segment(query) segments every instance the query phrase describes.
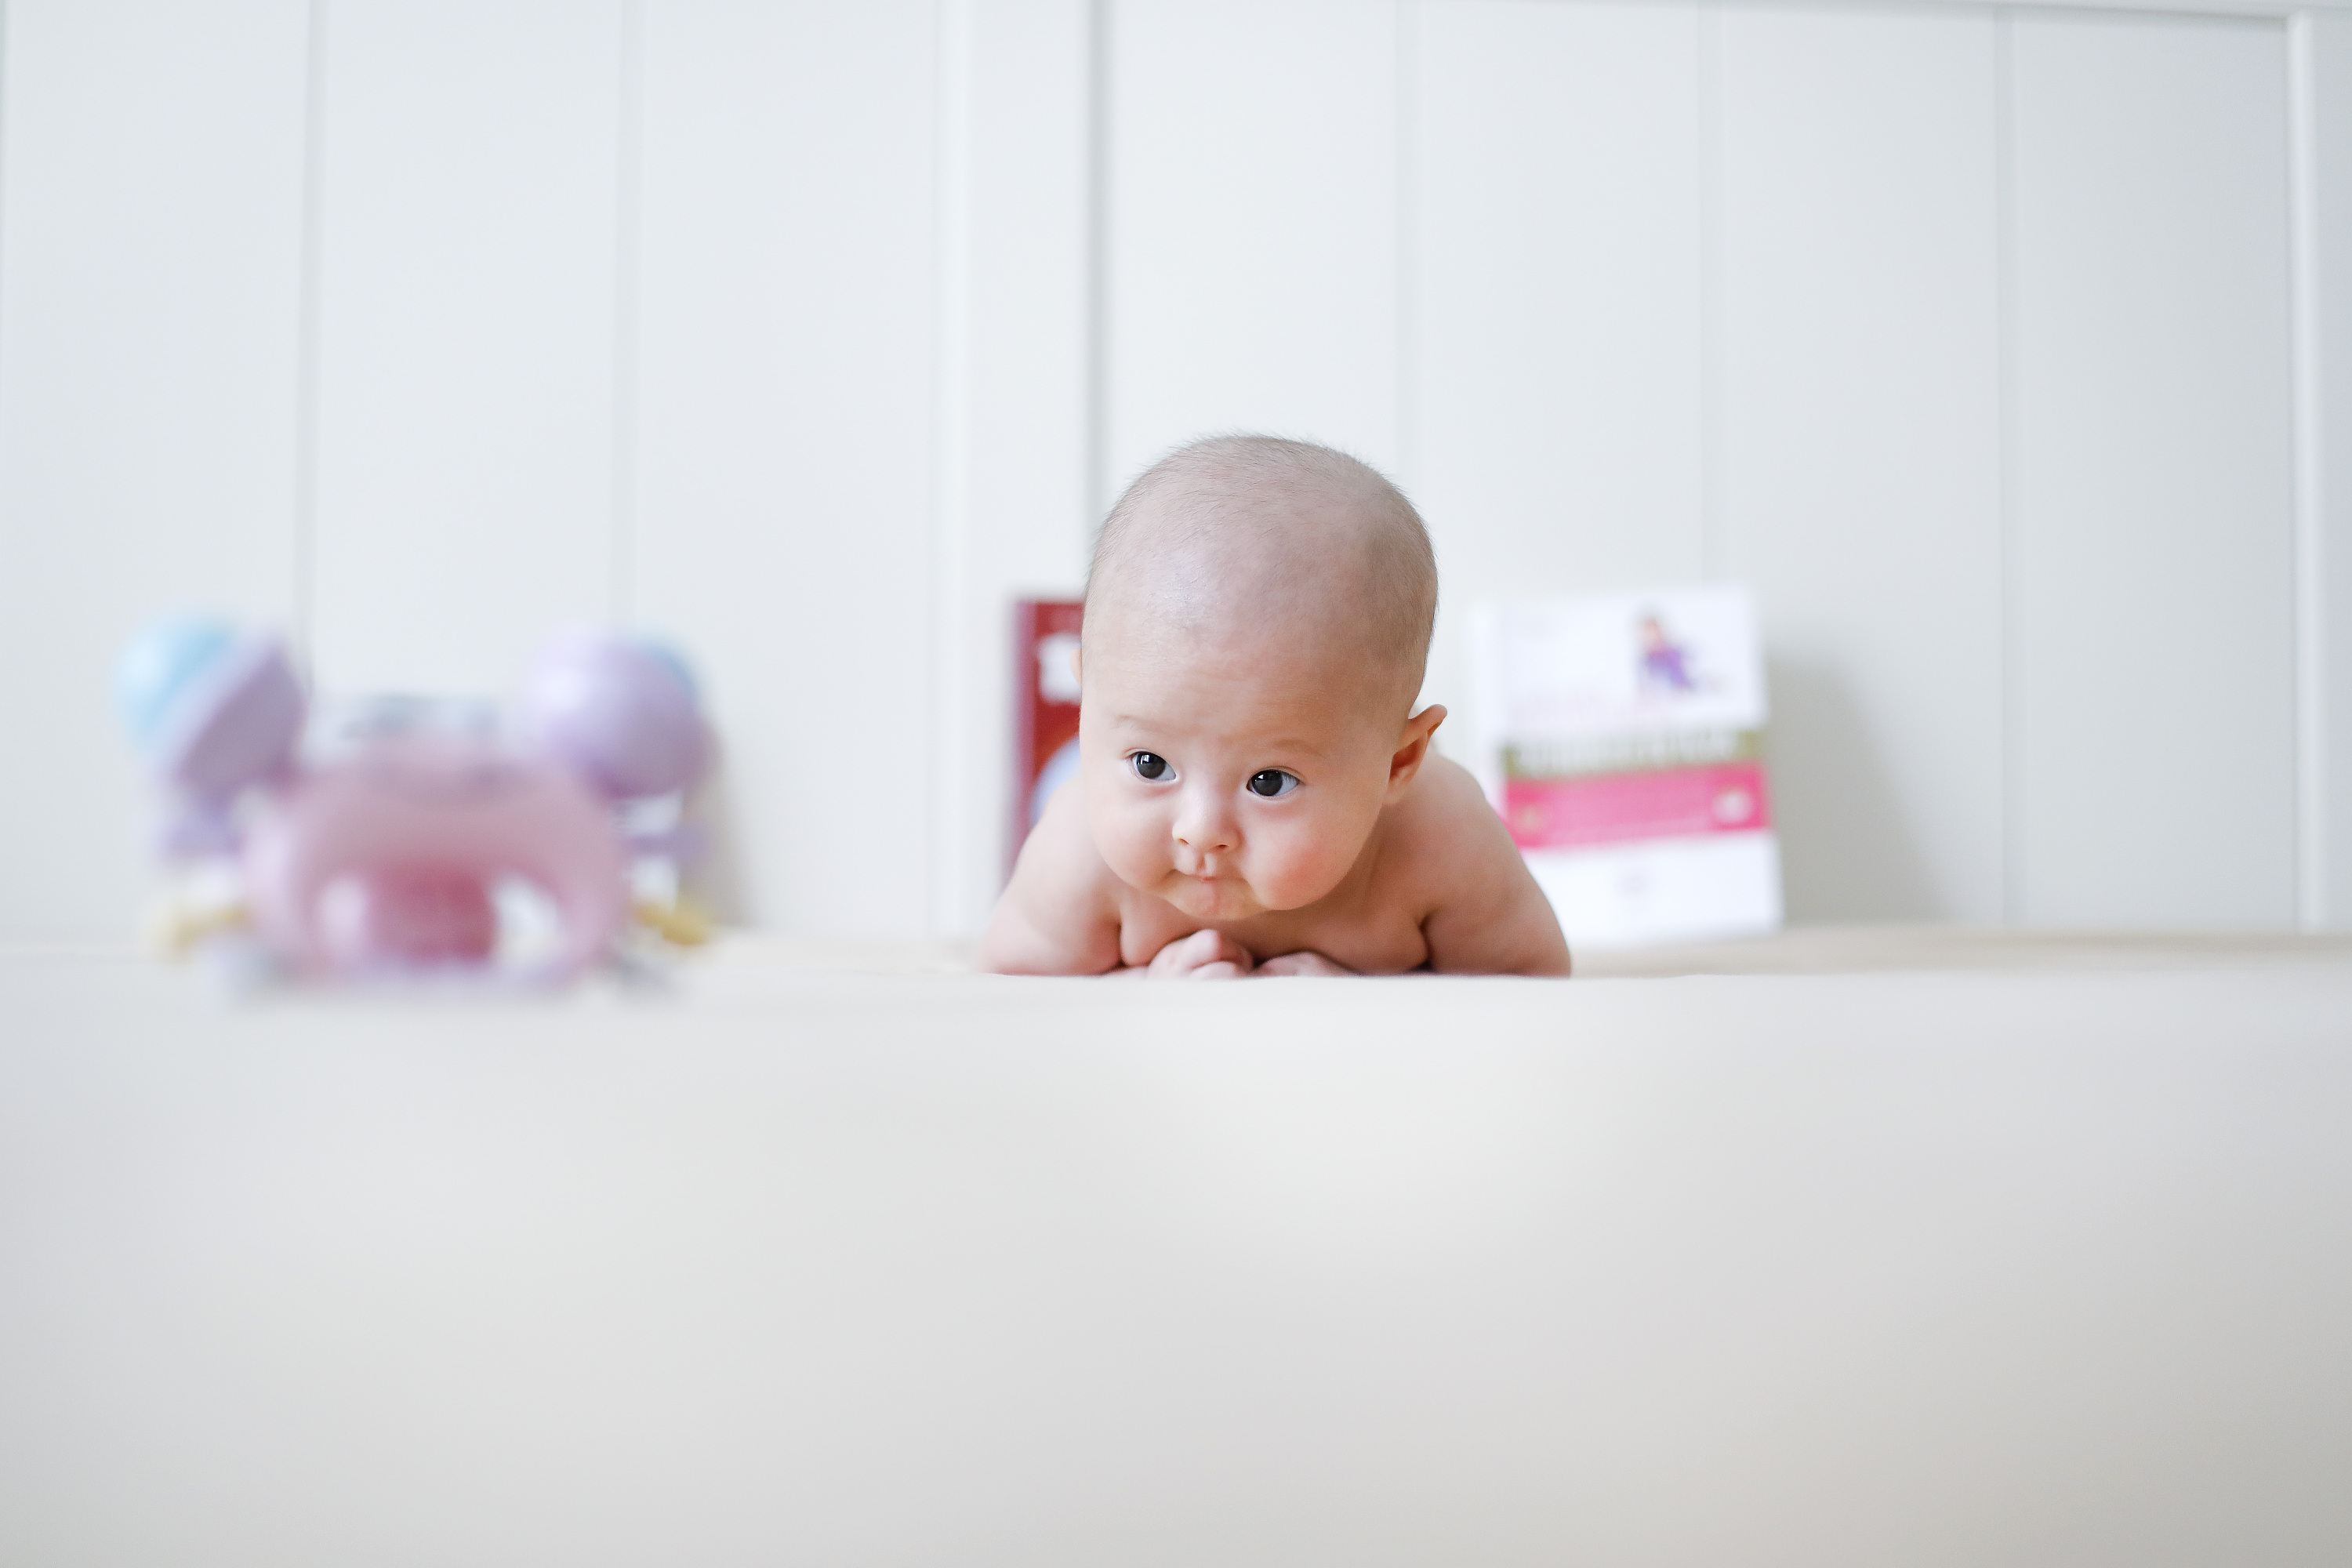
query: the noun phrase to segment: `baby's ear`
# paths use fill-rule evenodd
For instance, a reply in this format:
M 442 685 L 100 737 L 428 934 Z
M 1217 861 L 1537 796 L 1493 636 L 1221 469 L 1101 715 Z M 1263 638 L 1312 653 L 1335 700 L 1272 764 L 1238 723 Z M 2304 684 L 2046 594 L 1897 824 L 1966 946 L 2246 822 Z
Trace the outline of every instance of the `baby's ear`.
M 1392 800 L 1414 776 L 1428 755 L 1434 732 L 1446 716 L 1446 710 L 1442 705 L 1433 704 L 1408 718 L 1391 758 L 1388 796 Z

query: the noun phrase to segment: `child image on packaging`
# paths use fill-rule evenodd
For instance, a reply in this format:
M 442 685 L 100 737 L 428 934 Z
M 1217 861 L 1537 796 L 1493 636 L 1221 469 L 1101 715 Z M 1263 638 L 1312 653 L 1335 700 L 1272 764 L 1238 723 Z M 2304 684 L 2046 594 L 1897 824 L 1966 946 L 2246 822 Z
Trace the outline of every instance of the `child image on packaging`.
M 1049 803 L 982 937 L 982 965 L 1003 973 L 1213 978 L 1411 972 L 1565 975 L 1570 955 L 1549 905 L 1471 774 L 1432 750 L 1443 707 L 1415 709 L 1437 604 L 1435 566 L 1425 529 L 1405 497 L 1369 466 L 1323 447 L 1256 436 L 1201 440 L 1172 453 L 1135 481 L 1104 521 L 1088 579 L 1078 665 L 1081 710 L 1077 776 Z
M 1696 689 L 1688 667 L 1690 654 L 1687 647 L 1674 640 L 1666 632 L 1659 616 L 1654 612 L 1643 616 L 1639 634 L 1640 643 L 1639 684 L 1644 689 L 1654 689 L 1675 692 L 1688 692 Z

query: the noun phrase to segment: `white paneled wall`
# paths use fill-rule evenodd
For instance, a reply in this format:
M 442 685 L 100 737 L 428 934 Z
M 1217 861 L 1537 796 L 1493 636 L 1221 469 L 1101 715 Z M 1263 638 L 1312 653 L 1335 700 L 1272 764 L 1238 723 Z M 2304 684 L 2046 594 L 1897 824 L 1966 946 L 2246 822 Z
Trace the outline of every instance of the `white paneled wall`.
M 614 595 L 614 437 L 621 10 L 618 0 L 350 0 L 320 8 L 316 481 L 310 635 L 317 679 L 329 689 L 496 690 L 511 682 L 550 625 L 609 616 Z
M 944 56 L 939 486 L 933 744 L 934 907 L 940 930 L 975 930 L 1006 869 L 1006 778 L 1013 749 L 1010 604 L 1069 592 L 1091 538 L 1096 437 L 1094 374 L 1093 76 L 1097 39 L 1087 0 L 1005 0 L 949 11 Z
M 723 848 L 716 901 L 730 917 L 782 928 L 872 934 L 923 931 L 929 920 L 930 718 L 938 32 L 929 0 L 781 6 L 687 0 L 645 6 L 637 273 L 636 482 L 627 594 L 633 617 L 676 635 L 698 660 L 727 750 L 712 813 Z
M 1217 428 L 1262 429 L 1328 441 L 1384 467 L 1398 460 L 1398 8 L 1353 0 L 1122 0 L 1106 6 L 1104 399 L 1109 486 L 1114 489 L 1169 446 Z
M 2305 923 L 2352 929 L 2352 16 L 2308 14 L 2296 17 L 2293 30 L 2298 254 L 2298 461 L 2297 563 L 2299 825 L 2299 911 Z
M 1406 348 L 1412 367 L 1404 480 L 1429 520 L 1441 566 L 1441 618 L 1428 693 L 1459 712 L 1467 694 L 1464 658 L 1469 605 L 1491 596 L 1632 589 L 1698 578 L 1705 570 L 1702 245 L 1705 213 L 1696 13 L 1691 6 L 1527 5 L 1509 0 L 1415 7 L 1407 166 L 1412 214 Z
M 1398 472 L 1431 519 L 1446 588 L 1430 694 L 1458 704 L 1462 616 L 1473 601 L 1736 576 L 1759 591 L 1774 681 L 1776 784 L 1797 918 L 2352 926 L 2352 18 L 1579 0 L 891 0 L 753 5 L 727 0 L 7 0 L 0 38 L 0 930 L 114 935 L 139 898 L 141 787 L 104 705 L 110 650 L 147 616 L 189 605 L 289 624 L 328 688 L 500 691 L 554 623 L 611 616 L 675 635 L 698 658 L 726 740 L 711 895 L 734 917 L 794 931 L 885 935 L 974 928 L 1002 870 L 1008 600 L 1076 585 L 1092 517 L 1151 455 L 1202 430 L 1258 427 L 1330 439 Z
M 1720 18 L 1719 571 L 1753 584 L 1768 618 L 1776 801 L 1791 916 L 2000 919 L 2004 911 L 2000 222 L 1994 19 L 1979 12 L 1844 13 L 1727 10 Z
M 0 930 L 121 938 L 131 928 L 145 878 L 146 796 L 114 724 L 109 683 L 116 647 L 159 612 L 197 605 L 283 625 L 294 616 L 298 588 L 297 485 L 307 29 L 301 0 L 193 5 L 175 0 L 8 0 L 0 43 Z
M 2284 31 L 2273 24 L 2162 18 L 2019 17 L 2011 37 L 2015 225 L 2016 503 L 2013 574 L 2016 898 L 2028 918 L 2065 922 L 2289 923 L 2295 910 L 2294 626 L 2286 64 Z

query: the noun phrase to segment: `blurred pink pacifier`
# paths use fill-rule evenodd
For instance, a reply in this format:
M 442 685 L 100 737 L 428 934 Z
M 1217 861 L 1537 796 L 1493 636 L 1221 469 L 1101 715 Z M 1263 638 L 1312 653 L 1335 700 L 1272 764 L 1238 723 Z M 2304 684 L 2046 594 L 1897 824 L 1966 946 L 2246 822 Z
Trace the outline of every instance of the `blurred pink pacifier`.
M 634 839 L 622 830 L 622 803 L 686 791 L 701 774 L 710 744 L 692 683 L 677 658 L 655 645 L 579 632 L 555 642 L 533 671 L 522 708 L 524 745 L 503 745 L 481 727 L 437 728 L 392 717 L 335 760 L 303 766 L 295 756 L 306 706 L 282 647 L 209 623 L 175 622 L 151 630 L 126 652 L 118 689 L 126 720 L 180 805 L 164 843 L 179 854 L 232 854 L 255 936 L 273 959 L 296 973 L 344 976 L 499 968 L 504 904 L 511 894 L 547 910 L 552 925 L 544 951 L 514 969 L 520 978 L 563 979 L 611 955 L 632 916 L 630 867 L 639 854 L 688 854 L 680 834 Z M 247 791 L 254 802 L 242 823 L 236 809 Z

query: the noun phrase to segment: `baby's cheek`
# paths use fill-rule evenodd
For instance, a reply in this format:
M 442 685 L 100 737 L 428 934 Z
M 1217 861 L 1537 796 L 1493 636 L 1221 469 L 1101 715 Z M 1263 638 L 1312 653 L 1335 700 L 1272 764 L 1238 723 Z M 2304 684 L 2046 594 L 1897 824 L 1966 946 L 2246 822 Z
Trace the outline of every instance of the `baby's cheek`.
M 1093 813 L 1091 823 L 1098 853 L 1115 874 L 1132 885 L 1146 886 L 1155 881 L 1167 868 L 1166 837 L 1147 814 L 1115 807 Z
M 1361 847 L 1363 834 L 1350 832 L 1351 824 L 1310 819 L 1285 826 L 1277 832 L 1262 837 L 1251 881 L 1262 902 L 1274 909 L 1296 908 L 1323 897 L 1344 878 Z

